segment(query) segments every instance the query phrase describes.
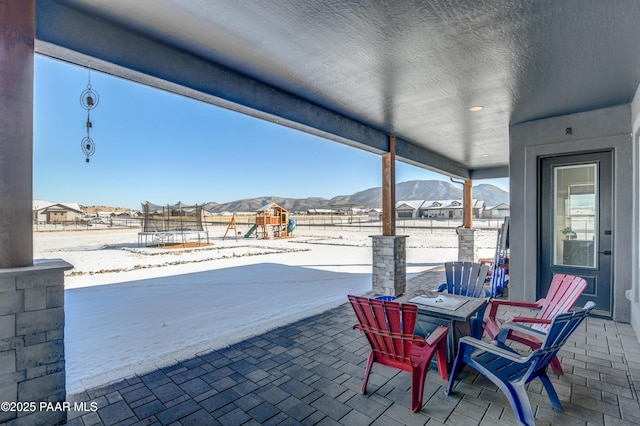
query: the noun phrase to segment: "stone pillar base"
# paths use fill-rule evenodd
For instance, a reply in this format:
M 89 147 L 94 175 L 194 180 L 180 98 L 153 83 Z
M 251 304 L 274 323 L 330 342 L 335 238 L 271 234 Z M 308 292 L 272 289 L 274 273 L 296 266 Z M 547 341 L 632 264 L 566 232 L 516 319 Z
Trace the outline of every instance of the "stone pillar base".
M 406 289 L 406 240 L 407 236 L 392 236 L 376 235 L 371 237 L 373 240 L 373 264 L 372 289 L 375 294 L 382 295 L 399 296 L 405 293 Z
M 0 424 L 7 422 L 18 425 L 50 424 L 50 425 L 66 423 L 67 417 L 66 411 L 51 411 L 41 410 L 39 406 L 40 402 L 64 402 L 66 397 L 64 342 L 64 272 L 73 266 L 59 259 L 35 261 L 33 266 L 13 268 L 0 268 L 0 402 L 34 402 L 38 405 L 35 410 L 15 411 L 0 411 Z
M 476 262 L 478 257 L 477 254 L 477 246 L 475 242 L 475 229 L 463 228 L 457 228 L 458 240 L 458 261 L 467 262 Z

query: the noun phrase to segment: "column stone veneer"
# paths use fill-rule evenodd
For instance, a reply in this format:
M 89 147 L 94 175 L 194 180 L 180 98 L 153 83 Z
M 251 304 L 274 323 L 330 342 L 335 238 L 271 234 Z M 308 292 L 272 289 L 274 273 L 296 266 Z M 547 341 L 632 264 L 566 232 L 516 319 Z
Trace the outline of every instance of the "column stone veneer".
M 477 247 L 475 239 L 475 229 L 459 228 L 457 229 L 458 239 L 458 261 L 467 262 L 476 262 L 477 258 Z
M 64 344 L 64 272 L 72 266 L 61 260 L 33 261 L 32 216 L 34 57 L 35 23 L 35 0 L 0 0 L 0 402 L 34 403 L 19 411 L 0 410 L 0 424 L 21 425 L 53 425 L 66 423 L 67 415 L 65 411 L 44 411 L 39 404 L 64 402 L 66 398 Z
M 73 268 L 67 262 L 57 259 L 36 261 L 33 266 L 18 268 L 0 268 L 0 402 L 33 402 L 37 404 L 36 409 L 18 412 L 12 411 L 0 411 L 0 424 L 7 422 L 18 425 L 59 424 L 66 422 L 66 411 L 51 411 L 41 410 L 39 404 L 43 402 L 64 402 L 66 397 L 65 378 L 64 338 L 64 271 Z
M 373 235 L 373 260 L 372 289 L 375 294 L 380 295 L 400 296 L 406 292 L 406 240 L 407 236 L 395 236 Z

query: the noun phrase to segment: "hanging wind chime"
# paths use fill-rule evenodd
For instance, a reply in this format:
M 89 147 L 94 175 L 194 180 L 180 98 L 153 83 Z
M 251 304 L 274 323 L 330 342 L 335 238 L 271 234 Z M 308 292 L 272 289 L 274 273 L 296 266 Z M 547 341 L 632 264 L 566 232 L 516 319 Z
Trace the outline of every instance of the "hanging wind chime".
M 90 158 L 94 153 L 96 148 L 94 142 L 90 136 L 90 131 L 92 127 L 92 123 L 90 119 L 90 113 L 99 103 L 99 93 L 93 89 L 91 85 L 90 74 L 90 69 L 89 74 L 87 88 L 80 94 L 80 103 L 83 108 L 87 110 L 87 119 L 86 124 L 87 136 L 82 139 L 81 144 L 82 151 L 86 156 L 86 163 L 90 163 Z

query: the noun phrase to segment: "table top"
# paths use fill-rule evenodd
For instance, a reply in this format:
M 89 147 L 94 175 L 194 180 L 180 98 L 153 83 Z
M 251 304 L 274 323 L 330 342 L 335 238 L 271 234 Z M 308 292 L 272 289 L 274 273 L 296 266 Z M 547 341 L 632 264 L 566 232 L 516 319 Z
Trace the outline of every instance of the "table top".
M 463 302 L 462 304 L 455 309 L 449 309 L 431 305 L 423 304 L 409 300 L 409 303 L 415 304 L 418 308 L 419 314 L 458 321 L 466 321 L 488 303 L 488 299 L 484 298 L 476 298 L 464 296 L 454 295 L 446 293 L 436 293 L 446 299 L 451 299 Z M 435 294 L 429 294 L 424 297 L 435 297 Z

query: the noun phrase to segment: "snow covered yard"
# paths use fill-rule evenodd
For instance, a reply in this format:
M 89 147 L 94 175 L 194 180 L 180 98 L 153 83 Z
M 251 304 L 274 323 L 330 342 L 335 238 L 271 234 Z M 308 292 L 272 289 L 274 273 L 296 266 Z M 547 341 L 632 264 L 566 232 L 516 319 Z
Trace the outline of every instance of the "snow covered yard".
M 347 294 L 363 294 L 371 289 L 371 232 L 346 229 L 339 230 L 297 229 L 294 238 L 281 240 L 233 239 L 214 235 L 209 246 L 181 249 L 137 247 L 137 230 L 34 232 L 35 258 L 62 258 L 76 267 L 65 276 L 65 351 L 67 374 L 67 392 L 74 393 L 137 373 L 148 371 L 197 354 L 225 346 L 277 327 L 324 311 L 345 302 Z M 435 231 L 416 229 L 407 233 L 407 272 L 409 277 L 457 257 L 457 240 L 454 231 Z M 495 245 L 495 231 L 479 232 L 479 256 L 492 257 Z

